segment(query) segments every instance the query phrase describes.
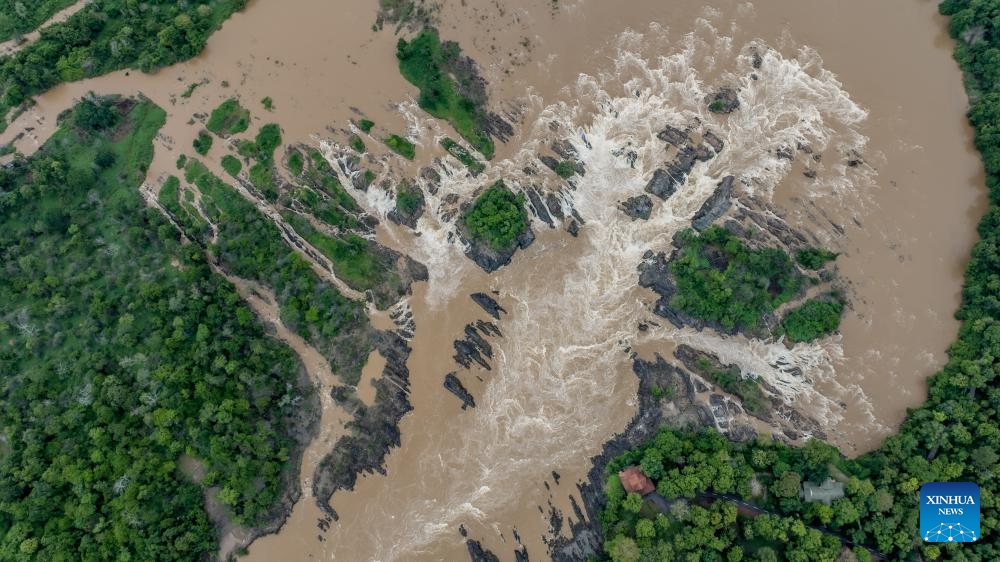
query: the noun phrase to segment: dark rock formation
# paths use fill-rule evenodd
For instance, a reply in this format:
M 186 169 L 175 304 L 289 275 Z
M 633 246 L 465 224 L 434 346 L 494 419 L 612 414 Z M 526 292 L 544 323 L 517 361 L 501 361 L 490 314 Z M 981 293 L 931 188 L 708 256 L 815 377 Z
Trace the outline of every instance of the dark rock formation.
M 703 138 L 704 142 L 705 142 L 711 146 L 713 150 L 717 153 L 721 152 L 724 146 L 723 140 L 718 137 L 710 131 L 709 131 L 704 134 Z
M 469 407 L 474 408 L 476 407 L 474 397 L 468 391 L 454 372 L 453 373 L 449 373 L 445 376 L 444 385 L 445 388 L 456 396 L 463 402 L 462 409 L 464 410 Z
M 773 426 L 780 426 L 786 434 L 790 432 L 797 434 L 804 431 L 823 440 L 827 437 L 821 425 L 815 420 L 806 416 L 777 398 L 779 391 L 757 377 L 757 382 L 765 392 L 767 399 L 766 408 L 760 411 L 745 410 L 747 414 L 757 418 Z M 674 350 L 674 355 L 687 369 L 700 374 L 706 371 L 730 371 L 736 366 L 723 364 L 716 355 L 681 344 Z M 734 413 L 732 401 L 725 405 L 721 396 L 713 395 L 710 400 L 713 408 L 718 408 L 717 416 L 727 412 Z M 743 427 L 734 426 L 726 433 L 732 440 L 739 440 L 749 433 Z M 794 440 L 798 437 L 789 437 Z
M 679 148 L 683 145 L 687 144 L 689 140 L 689 134 L 685 131 L 668 125 L 665 129 L 657 134 L 657 138 L 674 146 Z
M 727 87 L 719 89 L 716 93 L 707 95 L 704 100 L 711 112 L 722 114 L 728 114 L 739 108 L 739 101 L 737 91 Z
M 577 485 L 584 504 L 583 510 L 573 499 L 573 505 L 576 519 L 570 522 L 571 538 L 556 538 L 552 543 L 552 562 L 583 562 L 599 552 L 604 539 L 599 517 L 603 501 L 605 469 L 611 460 L 651 439 L 662 426 L 667 425 L 674 427 L 709 426 L 713 424 L 713 417 L 704 407 L 694 403 L 693 389 L 689 375 L 666 362 L 661 356 L 657 355 L 654 361 L 650 362 L 637 358 L 633 359 L 633 370 L 639 379 L 639 407 L 637 413 L 625 430 L 606 443 L 600 455 L 592 458 L 593 466 L 584 482 Z M 660 398 L 655 397 L 652 390 L 654 385 L 673 397 L 670 408 L 665 408 Z
M 470 295 L 471 299 L 493 317 L 498 320 L 500 319 L 500 313 L 506 313 L 506 310 L 501 307 L 493 298 L 486 294 L 480 292 Z
M 579 229 L 579 225 L 576 220 L 572 220 L 567 228 L 567 232 L 574 237 L 578 236 Z
M 473 362 L 488 370 L 492 370 L 487 360 L 492 358 L 492 347 L 478 332 L 477 328 L 470 324 L 465 327 L 465 338 L 461 340 L 456 340 L 453 345 L 456 351 L 454 358 L 456 362 L 466 368 L 470 367 Z
M 565 216 L 562 209 L 562 206 L 558 198 L 553 193 L 547 193 L 545 201 L 546 206 L 552 215 L 561 221 Z
M 698 150 L 689 145 L 685 145 L 679 151 L 673 162 L 665 169 L 657 169 L 645 187 L 645 191 L 665 200 L 675 193 L 677 188 L 683 184 L 694 165 L 698 155 Z
M 399 421 L 412 407 L 408 400 L 409 390 L 409 373 L 406 363 L 411 350 L 404 339 L 394 332 L 375 332 L 373 339 L 374 346 L 385 359 L 386 363 L 381 376 L 372 383 L 376 389 L 374 403 L 369 408 L 363 405 L 355 412 L 351 427 L 351 434 L 340 438 L 331 451 L 318 465 L 313 480 L 313 493 L 320 508 L 335 519 L 337 515 L 329 503 L 329 499 L 339 489 L 352 490 L 359 474 L 377 472 L 384 474 L 384 460 L 390 449 L 400 445 Z
M 548 211 L 542 201 L 540 193 L 536 187 L 533 186 L 526 191 L 530 205 L 535 215 L 541 220 L 546 223 L 551 227 L 554 227 L 554 222 Z
M 794 158 L 794 153 L 793 149 L 789 146 L 781 146 L 775 151 L 775 155 L 778 159 L 793 160 Z
M 715 191 L 702 206 L 693 218 L 692 223 L 693 228 L 699 231 L 705 230 L 725 213 L 731 205 L 732 187 L 734 180 L 734 176 L 726 176 L 718 185 Z
M 466 541 L 466 543 L 470 557 L 470 562 L 500 562 L 498 557 L 493 553 L 487 549 L 485 549 L 479 541 L 470 539 Z
M 514 133 L 514 129 L 511 123 L 496 113 L 489 113 L 486 118 L 483 124 L 483 128 L 486 134 L 502 142 L 506 143 Z
M 715 156 L 715 152 L 711 148 L 705 144 L 699 144 L 695 149 L 695 158 L 697 161 L 706 162 L 711 159 Z
M 529 225 L 522 233 L 518 235 L 513 244 L 508 248 L 496 249 L 488 244 L 472 240 L 465 230 L 464 224 L 460 224 L 460 236 L 467 244 L 466 256 L 472 260 L 487 272 L 492 272 L 509 263 L 517 250 L 529 247 L 535 241 L 535 236 Z
M 577 160 L 579 156 L 576 150 L 568 140 L 557 140 L 552 142 L 551 149 L 562 158 L 568 160 Z
M 647 220 L 650 218 L 652 210 L 652 199 L 647 195 L 639 195 L 628 199 L 620 205 L 625 214 L 632 218 L 633 220 L 638 219 Z
M 486 335 L 490 335 L 499 337 L 503 336 L 498 326 L 494 323 L 481 320 L 477 320 L 474 324 L 477 330 Z
M 515 556 L 515 562 L 530 562 L 526 547 L 522 545 L 517 549 L 514 551 Z
M 541 162 L 548 168 L 555 172 L 560 161 L 555 158 L 551 156 L 545 155 L 537 156 Z
M 415 229 L 419 218 L 421 217 L 426 207 L 425 198 L 422 190 L 408 182 L 404 181 L 396 188 L 400 194 L 413 198 L 416 202 L 415 206 L 411 209 L 407 208 L 401 208 L 397 205 L 394 209 L 387 214 L 387 218 L 391 221 Z

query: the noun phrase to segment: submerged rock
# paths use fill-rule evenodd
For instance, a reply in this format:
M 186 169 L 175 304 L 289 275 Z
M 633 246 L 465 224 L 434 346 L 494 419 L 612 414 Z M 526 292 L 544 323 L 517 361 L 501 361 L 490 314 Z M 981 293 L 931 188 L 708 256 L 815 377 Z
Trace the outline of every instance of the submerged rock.
M 463 402 L 462 409 L 464 410 L 469 407 L 474 408 L 476 407 L 474 398 L 464 386 L 461 381 L 454 372 L 446 374 L 443 386 L 450 392 L 459 398 Z
M 726 212 L 731 206 L 732 187 L 735 177 L 733 176 L 726 176 L 718 185 L 715 191 L 694 216 L 692 220 L 692 225 L 695 230 L 702 231 L 706 229 Z
M 721 114 L 729 114 L 739 108 L 740 105 L 736 89 L 726 87 L 719 90 L 714 94 L 707 95 L 704 100 L 711 112 Z
M 647 195 L 639 195 L 628 199 L 620 205 L 625 214 L 632 218 L 633 220 L 638 219 L 647 220 L 650 218 L 652 210 L 652 199 Z

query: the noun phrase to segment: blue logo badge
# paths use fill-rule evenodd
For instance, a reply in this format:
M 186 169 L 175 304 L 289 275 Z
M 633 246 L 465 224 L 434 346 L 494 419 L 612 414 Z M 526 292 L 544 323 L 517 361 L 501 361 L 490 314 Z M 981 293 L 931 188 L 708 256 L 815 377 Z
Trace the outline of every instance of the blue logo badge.
M 977 484 L 967 482 L 932 482 L 923 485 L 920 491 L 920 533 L 925 542 L 976 542 L 980 535 L 980 490 Z

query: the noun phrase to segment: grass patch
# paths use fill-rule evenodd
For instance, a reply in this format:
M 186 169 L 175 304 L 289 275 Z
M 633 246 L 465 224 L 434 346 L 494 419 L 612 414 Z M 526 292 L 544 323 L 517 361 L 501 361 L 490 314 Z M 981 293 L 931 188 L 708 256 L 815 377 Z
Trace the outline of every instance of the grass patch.
M 266 111 L 273 111 L 274 106 L 273 101 L 271 97 L 267 96 L 262 99 L 261 102 Z
M 207 154 L 211 148 L 213 143 L 213 139 L 211 135 L 204 131 L 201 131 L 193 142 L 193 147 L 197 153 L 203 156 Z
M 422 199 L 420 190 L 413 186 L 401 186 L 397 189 L 396 200 L 396 206 L 397 210 L 407 215 L 411 215 L 419 209 Z
M 366 146 L 362 138 L 356 134 L 352 134 L 349 139 L 349 146 L 355 151 L 359 153 L 366 153 Z
M 440 141 L 440 145 L 451 155 L 457 159 L 471 171 L 473 175 L 477 175 L 485 170 L 485 165 L 477 159 L 466 149 L 457 142 L 450 138 L 446 137 Z
M 189 84 L 185 91 L 181 95 L 182 98 L 190 98 L 193 94 L 196 89 L 203 83 L 201 82 L 197 82 Z
M 222 137 L 226 137 L 246 131 L 249 127 L 250 112 L 241 106 L 236 98 L 230 98 L 218 106 L 210 115 L 206 128 L 210 131 Z
M 304 169 L 304 159 L 302 153 L 297 150 L 291 150 L 287 160 L 287 166 L 289 171 L 296 177 L 301 176 Z
M 241 171 L 243 166 L 241 161 L 233 155 L 227 154 L 221 160 L 221 165 L 226 172 L 233 177 L 237 177 Z
M 499 180 L 479 196 L 463 217 L 463 221 L 473 240 L 485 243 L 495 250 L 508 250 L 513 247 L 518 236 L 528 228 L 528 215 L 524 208 L 525 198 L 523 194 L 516 195 L 505 186 L 502 180 Z
M 461 52 L 456 42 L 440 42 L 437 30 L 425 27 L 411 42 L 400 39 L 397 45 L 397 56 L 401 75 L 420 90 L 418 105 L 432 115 L 447 120 L 463 138 L 488 159 L 493 156 L 494 146 L 484 127 L 486 119 L 484 94 L 479 100 L 460 92 L 473 90 L 479 77 L 468 75 L 468 65 L 460 64 Z
M 409 160 L 413 160 L 415 156 L 415 146 L 408 140 L 398 135 L 393 134 L 384 139 L 384 143 L 392 150 L 398 154 Z

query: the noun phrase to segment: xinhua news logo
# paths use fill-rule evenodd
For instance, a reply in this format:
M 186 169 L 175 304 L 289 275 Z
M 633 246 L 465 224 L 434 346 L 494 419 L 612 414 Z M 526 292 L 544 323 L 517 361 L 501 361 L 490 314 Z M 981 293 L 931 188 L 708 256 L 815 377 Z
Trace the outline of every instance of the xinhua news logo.
M 920 533 L 925 542 L 974 542 L 980 537 L 980 490 L 977 484 L 967 482 L 932 482 L 923 485 L 920 491 Z

